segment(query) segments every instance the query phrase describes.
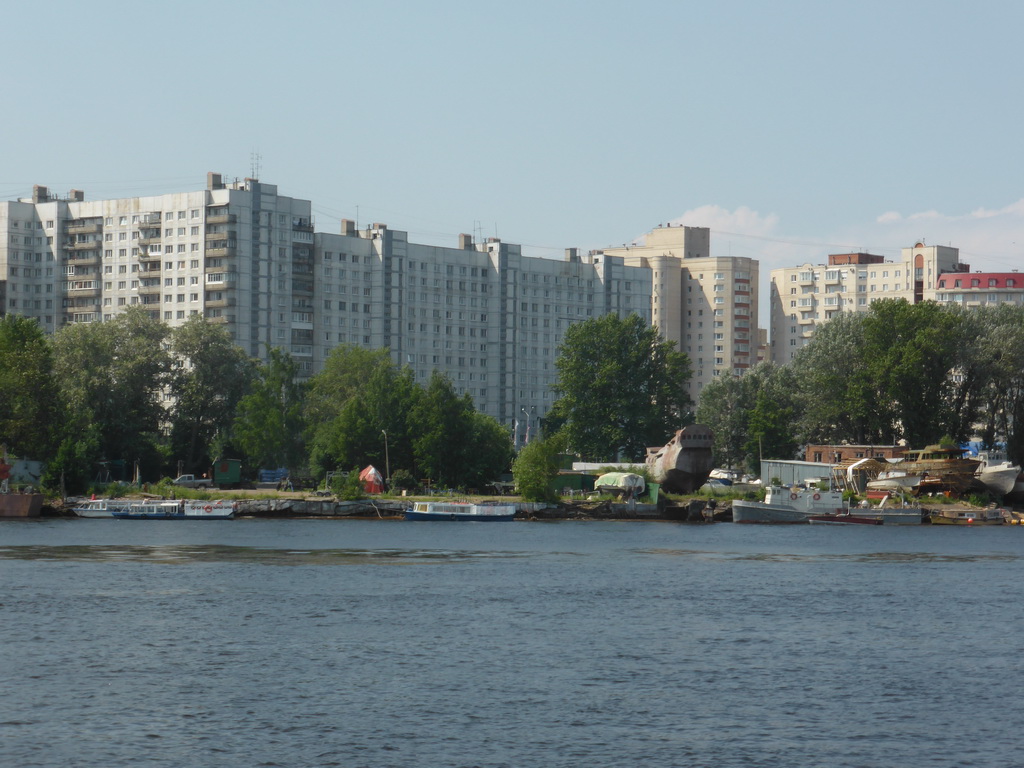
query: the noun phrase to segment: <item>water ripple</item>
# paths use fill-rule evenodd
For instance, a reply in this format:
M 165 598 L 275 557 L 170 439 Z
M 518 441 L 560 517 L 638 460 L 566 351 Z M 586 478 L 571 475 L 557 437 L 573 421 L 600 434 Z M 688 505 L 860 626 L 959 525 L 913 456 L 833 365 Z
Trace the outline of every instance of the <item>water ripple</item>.
M 0 559 L 41 561 L 118 562 L 150 562 L 163 564 L 220 563 L 243 563 L 273 565 L 338 565 L 376 563 L 391 564 L 413 561 L 420 562 L 462 562 L 480 559 L 512 559 L 530 557 L 531 553 L 502 551 L 467 551 L 424 549 L 284 549 L 215 545 L 88 545 L 63 546 L 29 545 L 0 547 Z
M 653 549 L 633 550 L 639 554 L 646 554 L 709 560 L 811 563 L 822 562 L 875 563 L 943 563 L 997 561 L 1016 561 L 1021 559 L 1021 555 L 1010 553 L 987 552 L 981 553 L 890 552 L 837 553 L 833 552 L 804 553 L 703 551 L 697 550 L 657 548 Z

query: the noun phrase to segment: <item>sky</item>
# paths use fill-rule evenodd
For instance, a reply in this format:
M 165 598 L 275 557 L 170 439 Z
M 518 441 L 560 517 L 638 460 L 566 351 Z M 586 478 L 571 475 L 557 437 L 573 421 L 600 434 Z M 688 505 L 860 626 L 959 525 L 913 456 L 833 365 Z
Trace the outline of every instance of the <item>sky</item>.
M 930 0 L 650 2 L 563 1 L 301 2 L 35 2 L 6 0 L 0 200 L 28 196 L 37 183 L 62 196 L 75 187 L 94 199 L 202 189 L 209 171 L 276 184 L 281 194 L 312 200 L 318 231 L 337 231 L 341 217 L 408 231 L 412 241 L 455 246 L 461 232 L 521 244 L 528 255 L 559 259 L 568 246 L 588 250 L 630 242 L 668 221 L 711 228 L 712 255 L 759 258 L 764 310 L 770 269 L 826 261 L 828 253 L 863 250 L 893 258 L 917 241 L 958 247 L 973 270 L 1008 271 L 1024 263 L 1024 154 L 1021 139 L 1024 122 L 1024 2 Z

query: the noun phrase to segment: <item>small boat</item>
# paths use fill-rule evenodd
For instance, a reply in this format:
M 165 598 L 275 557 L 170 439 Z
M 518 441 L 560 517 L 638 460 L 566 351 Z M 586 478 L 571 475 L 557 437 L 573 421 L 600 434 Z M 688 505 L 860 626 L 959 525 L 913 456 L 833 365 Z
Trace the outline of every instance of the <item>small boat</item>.
M 955 525 L 968 526 L 991 525 L 1001 525 L 1006 523 L 1008 515 L 1004 510 L 997 508 L 988 508 L 977 510 L 936 509 L 929 513 L 929 522 L 934 525 Z
M 465 502 L 415 502 L 412 508 L 405 513 L 405 520 L 428 521 L 510 521 L 514 519 L 516 505 L 503 503 L 488 503 L 476 504 Z
M 835 515 L 844 513 L 849 511 L 844 501 L 842 492 L 837 490 L 821 491 L 814 489 L 788 488 L 774 485 L 768 486 L 764 502 L 735 499 L 732 503 L 733 522 L 742 523 L 806 523 L 811 515 Z
M 963 495 L 971 485 L 980 462 L 976 459 L 964 458 L 965 450 L 955 445 L 937 444 L 918 450 L 908 450 L 905 459 L 895 466 L 896 470 L 906 471 L 908 475 L 919 475 L 920 479 L 915 489 L 917 495 L 924 493 L 940 493 L 956 496 Z
M 594 483 L 594 490 L 599 494 L 608 494 L 618 497 L 627 498 L 637 498 L 643 495 L 646 487 L 644 477 L 635 473 L 623 472 L 608 472 L 598 477 Z
M 848 512 L 830 514 L 812 515 L 807 518 L 809 523 L 814 524 L 853 525 L 853 524 L 864 525 L 882 525 L 885 521 L 880 517 L 854 514 Z
M 1021 466 L 1009 462 L 1002 451 L 992 450 L 988 451 L 980 451 L 977 456 L 981 463 L 976 471 L 976 478 L 989 492 L 998 497 L 1002 497 L 1012 492 L 1021 471 Z
M 876 478 L 867 481 L 866 488 L 871 491 L 881 491 L 887 493 L 901 493 L 905 492 L 912 493 L 917 487 L 921 480 L 921 474 L 898 469 L 890 469 L 879 472 Z
M 165 501 L 152 501 L 134 502 L 125 508 L 113 511 L 112 516 L 118 519 L 170 519 L 181 520 L 202 519 L 217 520 L 232 519 L 234 515 L 234 506 L 232 502 L 216 501 Z
M 89 499 L 81 500 L 73 505 L 71 509 L 74 514 L 83 518 L 112 518 L 115 511 L 122 511 L 129 508 L 135 502 L 125 499 L 114 499 L 103 498 L 99 499 Z

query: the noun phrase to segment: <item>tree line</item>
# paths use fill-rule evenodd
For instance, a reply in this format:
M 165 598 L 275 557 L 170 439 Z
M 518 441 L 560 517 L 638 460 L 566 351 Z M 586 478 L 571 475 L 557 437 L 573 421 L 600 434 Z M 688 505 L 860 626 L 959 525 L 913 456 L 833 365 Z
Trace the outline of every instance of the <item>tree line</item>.
M 884 300 L 872 303 L 867 313 L 841 313 L 817 329 L 814 336 L 785 367 L 764 363 L 743 378 L 722 378 L 703 388 L 696 418 L 715 432 L 715 456 L 719 464 L 759 471 L 758 458 L 796 458 L 798 447 L 807 444 L 905 444 L 917 448 L 944 441 L 962 442 L 977 436 L 988 446 L 1004 442 L 1011 461 L 1024 461 L 1024 306 L 1000 305 L 972 308 L 928 302 L 911 304 L 904 300 Z
M 257 468 L 303 467 L 317 477 L 332 469 L 349 470 L 369 463 L 450 487 L 475 487 L 495 479 L 510 466 L 513 450 L 509 431 L 494 419 L 475 410 L 469 395 L 458 395 L 448 377 L 436 372 L 424 386 L 415 382 L 411 371 L 394 366 L 387 349 L 369 350 L 343 345 L 332 350 L 321 372 L 302 383 L 296 362 L 283 349 L 269 348 L 266 362 L 253 360 L 234 343 L 225 329 L 196 316 L 173 330 L 140 308 L 131 308 L 108 322 L 69 325 L 48 338 L 34 320 L 10 314 L 0 319 L 0 439 L 14 455 L 46 463 L 44 486 L 82 493 L 106 467 L 121 466 L 149 481 L 181 471 L 202 473 L 218 458 L 241 458 L 251 477 Z

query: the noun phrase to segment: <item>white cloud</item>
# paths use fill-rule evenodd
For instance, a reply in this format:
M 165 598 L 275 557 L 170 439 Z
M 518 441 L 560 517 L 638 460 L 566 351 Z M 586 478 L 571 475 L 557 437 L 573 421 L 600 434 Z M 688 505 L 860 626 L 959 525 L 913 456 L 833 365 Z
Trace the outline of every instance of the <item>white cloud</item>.
M 740 234 L 765 236 L 774 233 L 779 221 L 778 216 L 774 214 L 763 215 L 743 205 L 733 212 L 716 205 L 706 205 L 687 211 L 669 223 L 674 225 L 697 226 L 708 227 L 715 230 Z
M 867 241 L 888 243 L 885 255 L 890 256 L 896 247 L 908 247 L 919 241 L 936 245 L 951 245 L 960 249 L 961 260 L 971 265 L 971 269 L 977 271 L 1006 271 L 1024 267 L 1024 198 L 997 209 L 977 208 L 964 214 L 946 214 L 933 210 L 925 211 L 894 219 L 885 214 L 876 220 L 876 225 L 865 229 L 869 234 Z

